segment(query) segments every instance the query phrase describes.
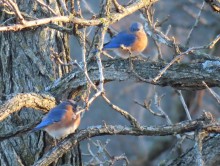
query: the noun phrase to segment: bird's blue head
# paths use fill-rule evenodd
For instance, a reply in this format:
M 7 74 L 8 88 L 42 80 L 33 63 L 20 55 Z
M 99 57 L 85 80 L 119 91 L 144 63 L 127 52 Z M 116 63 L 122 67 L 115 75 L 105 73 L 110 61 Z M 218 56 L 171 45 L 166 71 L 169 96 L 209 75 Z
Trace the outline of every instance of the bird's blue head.
M 143 30 L 143 25 L 141 23 L 137 22 L 136 22 L 132 24 L 131 23 L 130 30 L 132 32 L 136 32 L 142 30 Z

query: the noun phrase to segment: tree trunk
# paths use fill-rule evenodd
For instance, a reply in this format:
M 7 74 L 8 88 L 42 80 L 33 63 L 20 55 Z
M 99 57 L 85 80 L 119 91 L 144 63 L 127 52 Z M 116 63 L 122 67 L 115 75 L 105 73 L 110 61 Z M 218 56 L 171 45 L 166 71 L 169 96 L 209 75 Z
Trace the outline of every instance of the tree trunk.
M 61 33 L 45 26 L 35 28 L 27 29 L 17 32 L 6 32 L 0 33 L 0 92 L 0 97 L 3 102 L 12 96 L 8 95 L 23 92 L 38 92 L 42 91 L 55 79 L 62 76 L 64 74 L 69 72 L 69 67 L 63 67 L 56 64 L 51 60 L 51 49 L 61 55 L 64 62 L 68 62 L 70 59 L 68 43 L 69 42 L 67 34 Z M 33 164 L 35 160 L 39 159 L 43 154 L 46 151 L 53 145 L 53 142 L 49 136 L 43 132 L 36 132 L 38 133 L 29 134 L 13 138 L 0 142 L 0 165 L 14 166 L 29 165 Z M 0 123 L 0 134 L 13 132 L 13 131 L 18 130 L 18 127 L 27 125 L 39 121 L 42 117 L 42 113 L 38 111 L 29 109 L 23 109 L 18 113 L 14 114 L 10 117 Z M 42 11 L 37 1 L 17 0 L 18 5 L 21 11 L 28 13 L 32 17 L 47 17 L 48 11 Z M 73 150 L 62 157 L 55 165 L 59 165 L 63 163 L 68 164 L 74 164 L 79 165 L 80 160 Z M 5 24 L 17 21 L 15 20 L 7 20 L 9 17 L 5 12 L 0 12 L 0 22 L 8 21 Z M 48 3 L 58 15 L 60 13 L 57 1 L 49 0 Z

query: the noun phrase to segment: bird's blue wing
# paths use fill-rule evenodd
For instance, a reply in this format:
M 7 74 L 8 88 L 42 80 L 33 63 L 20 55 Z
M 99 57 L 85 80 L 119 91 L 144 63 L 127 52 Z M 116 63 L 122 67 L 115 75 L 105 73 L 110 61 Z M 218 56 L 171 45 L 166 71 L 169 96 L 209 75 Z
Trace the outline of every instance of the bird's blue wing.
M 112 38 L 110 42 L 105 44 L 103 48 L 104 49 L 120 48 L 123 44 L 125 47 L 129 47 L 130 46 L 135 42 L 136 38 L 135 34 L 130 34 L 126 32 L 122 32 L 120 33 L 113 38 Z
M 66 109 L 54 108 L 46 115 L 46 117 L 42 120 L 43 121 L 39 124 L 33 129 L 34 131 L 39 130 L 47 126 L 56 122 L 58 122 L 62 119 L 65 114 L 67 110 Z

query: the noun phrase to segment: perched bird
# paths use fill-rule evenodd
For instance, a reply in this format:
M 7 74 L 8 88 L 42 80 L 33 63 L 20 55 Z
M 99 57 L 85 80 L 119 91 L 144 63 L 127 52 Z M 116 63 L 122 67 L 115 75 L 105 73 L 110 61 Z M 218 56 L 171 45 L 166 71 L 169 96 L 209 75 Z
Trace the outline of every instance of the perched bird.
M 129 31 L 123 31 L 118 34 L 111 39 L 108 43 L 104 44 L 103 49 L 104 50 L 115 50 L 119 52 L 118 54 L 121 58 L 126 59 L 131 55 L 132 57 L 135 56 L 139 55 L 140 53 L 144 51 L 144 50 L 147 46 L 148 42 L 148 40 L 147 36 L 145 32 L 142 24 L 138 22 L 136 22 L 130 25 Z
M 55 139 L 60 139 L 65 137 L 72 133 L 74 133 L 80 124 L 80 118 L 81 120 L 79 113 L 78 115 L 74 114 L 76 113 L 76 102 L 72 100 L 68 100 L 61 103 L 49 111 L 47 115 L 42 119 L 41 123 L 36 126 L 33 130 L 34 131 L 36 131 L 42 129 L 46 131 L 49 135 Z

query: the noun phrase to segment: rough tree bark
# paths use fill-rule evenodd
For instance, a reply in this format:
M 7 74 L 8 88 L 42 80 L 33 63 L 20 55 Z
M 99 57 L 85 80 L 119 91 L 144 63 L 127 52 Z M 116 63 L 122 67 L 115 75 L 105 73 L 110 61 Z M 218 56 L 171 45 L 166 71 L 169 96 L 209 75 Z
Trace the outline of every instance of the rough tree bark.
M 51 81 L 69 72 L 69 67 L 61 67 L 54 64 L 50 57 L 51 53 L 51 48 L 59 54 L 62 54 L 62 60 L 67 63 L 70 59 L 68 43 L 68 35 L 67 35 L 43 26 L 31 29 L 27 29 L 17 32 L 1 32 L 0 35 L 0 81 L 0 98 L 3 102 L 12 96 L 9 95 L 22 92 L 40 92 L 51 83 Z M 29 165 L 33 164 L 34 160 L 40 157 L 51 145 L 50 138 L 45 139 L 45 134 L 41 133 L 34 136 L 24 135 L 24 136 L 11 139 L 0 142 L 0 166 L 10 166 Z M 26 109 L 22 109 L 22 111 L 14 114 L 8 118 L 3 122 L 0 123 L 0 134 L 11 132 L 15 131 L 18 127 L 27 125 L 32 122 L 40 120 L 42 114 L 37 111 Z M 21 11 L 25 12 L 36 17 L 47 16 L 47 11 L 42 11 L 37 1 L 19 0 L 17 3 Z M 64 157 L 58 161 L 61 165 L 62 163 L 71 164 L 78 163 L 79 159 L 74 150 L 62 156 Z M 56 12 L 60 12 L 57 1 L 51 0 L 47 1 Z M 3 12 L 0 16 L 0 23 L 5 21 L 11 16 L 9 16 Z
M 218 134 L 213 136 L 212 136 L 207 139 L 204 141 L 202 150 L 203 158 L 204 162 L 206 166 L 215 166 L 220 165 L 220 161 L 219 157 L 220 151 L 219 144 L 220 138 Z M 187 151 L 187 152 L 180 156 L 176 159 L 171 162 L 166 164 L 168 166 L 176 166 L 176 165 L 180 166 L 197 165 L 196 154 L 195 156 L 196 152 L 195 147 L 192 148 Z
M 158 75 L 159 71 L 167 65 L 165 63 L 157 62 L 150 62 L 137 60 L 133 61 L 133 67 L 133 71 L 130 71 L 130 66 L 128 60 L 113 60 L 103 61 L 104 72 L 105 80 L 106 82 L 115 81 L 119 81 L 134 80 L 141 81 L 161 86 L 169 86 L 173 87 L 177 89 L 192 90 L 198 90 L 207 88 L 203 85 L 202 81 L 205 81 L 209 87 L 220 86 L 220 78 L 218 74 L 220 61 L 216 58 L 204 60 L 200 62 L 180 64 L 173 64 L 161 77 L 157 82 L 152 82 L 152 79 Z M 77 95 L 76 91 L 78 91 L 86 85 L 86 81 L 83 72 L 77 68 L 64 77 L 57 83 L 47 88 L 47 91 L 56 96 L 65 93 L 71 95 L 71 91 L 76 92 L 72 95 Z M 96 62 L 90 62 L 88 65 L 88 72 L 92 80 L 97 83 L 99 82 L 99 74 L 98 67 Z

